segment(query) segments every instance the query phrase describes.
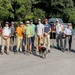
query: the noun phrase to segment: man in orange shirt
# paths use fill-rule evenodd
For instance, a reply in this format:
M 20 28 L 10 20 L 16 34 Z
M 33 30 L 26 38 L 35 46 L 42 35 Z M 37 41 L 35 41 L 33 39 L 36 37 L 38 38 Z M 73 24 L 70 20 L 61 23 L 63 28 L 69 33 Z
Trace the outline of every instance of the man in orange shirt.
M 17 39 L 17 50 L 15 51 L 19 51 L 22 52 L 23 40 L 23 25 L 24 27 L 23 22 L 20 22 L 20 27 L 19 25 L 16 29 Z

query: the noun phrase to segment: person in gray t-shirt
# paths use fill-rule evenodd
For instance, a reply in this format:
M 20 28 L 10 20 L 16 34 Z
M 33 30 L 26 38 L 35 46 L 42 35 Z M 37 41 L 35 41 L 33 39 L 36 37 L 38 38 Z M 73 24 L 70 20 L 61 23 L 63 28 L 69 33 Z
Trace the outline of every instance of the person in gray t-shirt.
M 15 31 L 14 22 L 11 22 L 11 28 L 10 26 L 11 33 L 10 42 L 11 46 L 11 50 L 13 50 L 14 41 L 14 37 Z
M 38 51 L 38 45 L 43 43 L 43 38 L 44 30 L 44 26 L 41 22 L 41 19 L 38 19 L 38 24 L 36 28 L 36 44 L 37 50 L 35 51 Z

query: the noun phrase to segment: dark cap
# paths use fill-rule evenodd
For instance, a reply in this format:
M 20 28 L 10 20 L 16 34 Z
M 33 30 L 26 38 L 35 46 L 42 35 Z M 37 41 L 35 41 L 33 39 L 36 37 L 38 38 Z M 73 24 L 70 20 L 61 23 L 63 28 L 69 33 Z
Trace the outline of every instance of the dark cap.
M 48 19 L 43 20 L 46 21 L 48 21 Z
M 33 22 L 33 20 L 30 20 L 30 22 Z

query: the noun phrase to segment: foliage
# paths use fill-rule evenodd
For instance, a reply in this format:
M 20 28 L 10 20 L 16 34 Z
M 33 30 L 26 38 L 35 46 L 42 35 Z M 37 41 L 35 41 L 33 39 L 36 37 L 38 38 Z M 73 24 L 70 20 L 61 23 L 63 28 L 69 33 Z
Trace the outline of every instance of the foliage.
M 23 21 L 33 19 L 35 23 L 37 23 L 37 19 L 40 18 L 43 20 L 46 16 L 46 18 L 55 17 L 59 17 L 63 18 L 64 22 L 74 22 L 75 25 L 75 12 L 74 14 L 75 10 L 75 0 L 0 0 L 0 22 L 4 21 L 8 21 L 7 20 L 11 22 L 12 20 L 17 21 Z
M 9 18 L 14 18 L 14 14 L 12 13 L 13 11 L 13 9 L 9 0 L 0 0 L 0 20 L 7 20 Z

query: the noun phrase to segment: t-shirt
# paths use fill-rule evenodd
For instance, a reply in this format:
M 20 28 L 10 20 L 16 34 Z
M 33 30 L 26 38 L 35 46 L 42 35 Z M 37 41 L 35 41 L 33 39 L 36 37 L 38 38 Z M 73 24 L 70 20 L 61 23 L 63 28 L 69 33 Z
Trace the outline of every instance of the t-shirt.
M 34 24 L 30 24 L 32 33 L 31 37 L 32 36 L 36 35 L 35 34 L 35 25 Z
M 66 28 L 64 32 L 66 35 L 72 35 L 71 30 L 67 28 Z
M 19 37 L 23 37 L 23 25 L 22 27 L 18 27 L 16 28 L 17 36 Z
M 42 29 L 44 29 L 44 25 L 43 24 L 39 24 L 38 26 L 37 24 L 37 35 L 42 35 Z
M 11 32 L 10 28 L 8 27 L 4 27 L 2 31 L 2 32 L 4 36 L 8 36 Z
M 11 36 L 13 36 L 15 32 L 15 27 L 11 27 L 10 30 L 11 28 Z
M 61 24 L 57 24 L 56 27 L 56 34 L 61 34 L 62 32 L 62 30 L 63 26 Z
M 24 34 L 29 35 L 31 34 L 31 26 L 29 24 L 28 26 L 24 26 L 24 28 L 26 31 L 25 30 Z
M 49 32 L 51 27 L 50 24 L 45 24 L 44 27 L 44 32 L 48 33 Z

